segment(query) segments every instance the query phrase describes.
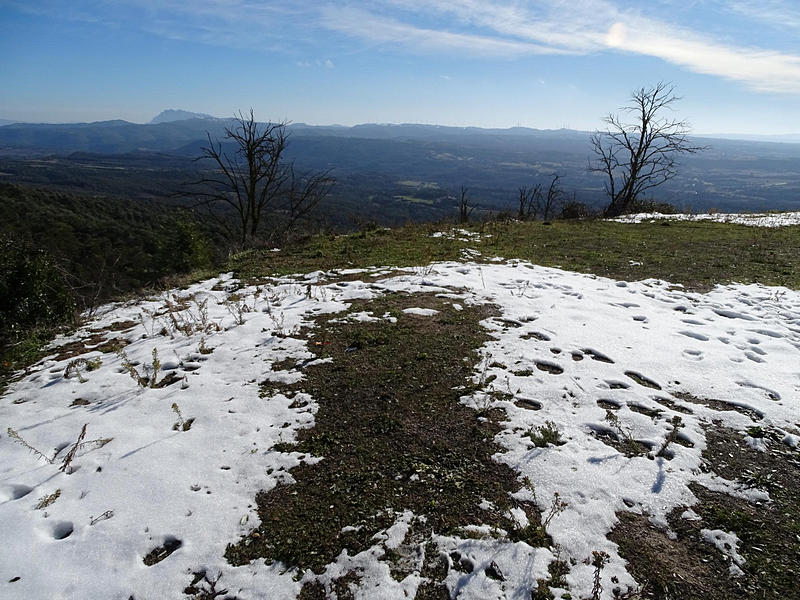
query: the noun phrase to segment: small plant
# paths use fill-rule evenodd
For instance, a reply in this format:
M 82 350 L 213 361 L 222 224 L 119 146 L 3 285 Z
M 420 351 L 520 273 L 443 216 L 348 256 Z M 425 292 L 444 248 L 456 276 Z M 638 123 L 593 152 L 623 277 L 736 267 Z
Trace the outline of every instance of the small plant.
M 591 565 L 595 567 L 591 600 L 600 600 L 600 596 L 602 592 L 603 588 L 601 584 L 601 574 L 602 570 L 611 557 L 604 551 L 593 551 L 592 554 Z
M 51 505 L 59 498 L 61 493 L 61 489 L 59 488 L 54 492 L 39 499 L 37 503 L 34 507 L 35 510 L 41 510 Z
M 667 437 L 659 450 L 656 455 L 658 457 L 664 456 L 667 451 L 668 446 L 676 440 L 680 428 L 683 426 L 681 417 L 676 415 L 671 419 L 672 429 L 669 433 Z
M 184 419 L 182 414 L 177 404 L 178 403 L 173 403 L 171 407 L 177 416 L 178 420 L 174 425 L 173 423 L 172 429 L 176 431 L 189 431 L 195 419 L 191 418 L 187 420 Z
M 644 454 L 645 450 L 643 446 L 633 438 L 631 430 L 623 426 L 617 415 L 611 409 L 606 409 L 606 415 L 605 419 L 611 424 L 619 440 L 623 442 L 626 456 L 635 456 Z
M 542 521 L 542 528 L 546 530 L 553 518 L 562 512 L 568 507 L 568 503 L 560 499 L 560 496 L 558 492 L 554 492 L 552 502 L 547 514 Z
M 189 337 L 197 332 L 208 333 L 212 331 L 220 331 L 221 327 L 217 323 L 209 321 L 207 305 L 208 299 L 200 301 L 195 296 L 179 297 L 173 294 L 171 299 L 168 295 L 165 299 L 165 306 L 163 311 L 159 311 L 144 309 L 144 313 L 150 317 L 151 324 L 148 328 L 145 319 L 144 314 L 140 314 L 140 321 L 152 337 L 156 333 L 172 337 L 173 333 L 177 332 Z
M 205 345 L 205 337 L 202 337 L 198 348 L 198 352 L 203 355 L 207 355 L 213 353 L 214 349 L 215 348 L 210 348 Z
M 102 363 L 101 359 L 98 357 L 93 359 L 79 358 L 72 360 L 65 369 L 64 374 L 64 378 L 69 378 L 73 373 L 77 376 L 80 383 L 86 383 L 88 380 L 81 375 L 80 371 L 80 367 L 85 366 L 87 373 L 98 369 Z
M 90 526 L 92 526 L 99 522 L 110 519 L 114 516 L 114 510 L 107 510 L 97 517 L 90 517 Z
M 145 366 L 143 374 L 138 371 L 133 363 L 128 358 L 123 349 L 118 354 L 122 360 L 122 366 L 129 375 L 136 381 L 138 386 L 143 388 L 147 387 L 152 388 L 162 388 L 175 382 L 177 378 L 174 373 L 170 373 L 160 380 L 158 380 L 158 374 L 161 367 L 161 363 L 158 354 L 157 348 L 153 348 L 152 355 L 152 367 Z
M 100 448 L 110 442 L 114 438 L 102 438 L 88 441 L 84 441 L 86 433 L 87 424 L 84 424 L 75 443 L 70 448 L 60 463 L 59 470 L 68 474 L 72 472 L 71 464 L 79 450 L 91 446 L 96 448 Z M 57 449 L 52 459 L 39 450 L 27 443 L 14 428 L 9 427 L 7 430 L 9 437 L 33 453 L 38 458 L 42 459 L 50 464 L 56 464 L 56 459 L 60 451 Z
M 537 426 L 529 430 L 527 434 L 536 447 L 544 448 L 551 444 L 558 446 L 567 443 L 561 438 L 561 434 L 555 422 L 547 420 L 544 425 Z
M 234 318 L 236 325 L 243 325 L 245 321 L 244 315 L 252 311 L 251 307 L 247 304 L 245 299 L 238 294 L 232 294 L 223 300 L 224 305 L 228 311 Z

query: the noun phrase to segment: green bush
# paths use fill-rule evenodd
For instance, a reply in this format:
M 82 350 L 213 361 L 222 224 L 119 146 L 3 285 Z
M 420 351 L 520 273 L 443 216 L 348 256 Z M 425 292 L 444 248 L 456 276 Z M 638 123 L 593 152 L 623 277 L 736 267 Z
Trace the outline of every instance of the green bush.
M 54 260 L 46 251 L 34 248 L 29 244 L 9 235 L 0 235 L 0 332 L 6 341 L 16 340 L 26 333 L 38 328 L 51 328 L 75 323 L 76 307 L 74 294 Z

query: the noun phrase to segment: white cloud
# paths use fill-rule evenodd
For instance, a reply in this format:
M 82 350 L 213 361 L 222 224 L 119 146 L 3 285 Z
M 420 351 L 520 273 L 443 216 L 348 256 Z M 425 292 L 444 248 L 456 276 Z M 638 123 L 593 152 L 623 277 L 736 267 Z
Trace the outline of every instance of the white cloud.
M 796 0 L 763 0 L 758 3 L 741 0 L 717 0 L 687 5 L 684 1 L 658 0 L 640 4 L 621 0 L 539 0 L 531 3 L 518 0 L 356 0 L 333 4 L 330 0 L 294 3 L 277 0 L 196 0 L 190 4 L 179 0 L 78 0 L 67 5 L 57 0 L 41 0 L 35 3 L 5 0 L 8 7 L 79 20 L 91 20 L 118 26 L 135 26 L 160 36 L 212 44 L 294 54 L 314 51 L 335 57 L 341 38 L 319 35 L 322 28 L 371 46 L 417 53 L 439 53 L 476 57 L 517 57 L 540 54 L 586 55 L 607 52 L 621 52 L 656 57 L 691 71 L 736 81 L 754 90 L 800 94 L 800 54 L 795 43 L 785 43 L 792 51 L 766 45 L 780 36 L 761 35 L 758 42 L 739 42 L 741 31 L 753 32 L 761 22 L 766 33 L 784 33 L 800 28 L 800 10 Z M 704 19 L 719 37 L 672 22 L 678 13 Z M 727 17 L 714 22 L 715 15 Z
M 526 6 L 518 2 L 471 0 L 389 0 L 383 4 L 391 5 L 400 15 L 389 18 L 362 8 L 325 8 L 322 24 L 339 32 L 372 42 L 413 48 L 419 51 L 466 51 L 480 55 L 518 56 L 528 54 L 586 54 L 607 51 L 619 51 L 656 57 L 698 73 L 716 76 L 740 82 L 754 90 L 800 94 L 800 55 L 777 50 L 721 42 L 705 34 L 674 25 L 668 21 L 645 16 L 639 11 L 619 8 L 608 0 L 546 0 Z M 762 18 L 800 24 L 800 13 L 782 1 L 768 1 Z M 413 24 L 421 18 L 445 20 L 447 27 L 421 27 Z M 734 3 L 742 10 L 746 3 Z
M 419 52 L 442 51 L 455 51 L 481 56 L 515 56 L 534 53 L 565 53 L 561 49 L 535 44 L 531 42 L 498 37 L 485 36 L 468 33 L 457 33 L 442 29 L 420 27 L 391 18 L 381 16 L 359 8 L 351 7 L 329 7 L 322 10 L 322 25 L 330 29 L 374 43 L 406 48 Z
M 800 29 L 800 8 L 795 0 L 788 2 L 784 0 L 762 0 L 758 3 L 738 1 L 726 3 L 728 9 L 752 19 L 765 23 L 779 29 Z

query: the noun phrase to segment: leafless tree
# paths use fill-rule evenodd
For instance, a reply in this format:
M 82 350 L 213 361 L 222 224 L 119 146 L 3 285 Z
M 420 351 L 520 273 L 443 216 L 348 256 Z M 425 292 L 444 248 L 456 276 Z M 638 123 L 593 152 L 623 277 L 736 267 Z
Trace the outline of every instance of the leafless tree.
M 519 194 L 518 198 L 519 202 L 518 219 L 522 221 L 529 220 L 535 220 L 541 208 L 542 200 L 542 185 L 537 183 L 534 187 L 530 188 L 526 186 L 518 189 Z
M 677 169 L 677 156 L 687 153 L 692 154 L 707 148 L 693 144 L 689 139 L 690 125 L 685 121 L 676 119 L 664 114 L 674 110 L 673 106 L 680 98 L 674 94 L 675 87 L 668 83 L 660 82 L 653 87 L 636 89 L 632 94 L 630 105 L 619 109 L 631 118 L 629 122 L 619 115 L 608 115 L 603 119 L 608 128 L 604 131 L 596 131 L 591 138 L 595 160 L 590 165 L 590 171 L 603 174 L 606 178 L 605 189 L 610 201 L 604 213 L 608 217 L 617 216 L 627 211 L 646 191 L 662 184 L 675 176 Z
M 460 223 L 468 223 L 471 215 L 476 206 L 471 201 L 468 195 L 468 188 L 462 186 L 460 189 L 459 202 L 459 217 Z
M 234 215 L 235 225 L 231 233 L 237 237 L 241 248 L 253 244 L 263 233 L 273 237 L 279 228 L 290 232 L 299 219 L 308 215 L 329 192 L 334 182 L 328 171 L 296 175 L 293 164 L 284 161 L 284 152 L 288 143 L 287 122 L 261 124 L 257 122 L 251 108 L 248 115 L 238 112 L 231 127 L 226 127 L 223 140 L 214 140 L 208 133 L 208 146 L 203 148 L 198 160 L 207 159 L 213 161 L 215 168 L 212 174 L 203 177 L 191 186 L 192 193 L 200 199 L 199 203 L 214 210 L 226 209 Z M 269 214 L 274 220 L 266 227 L 265 220 Z
M 542 204 L 543 219 L 546 221 L 550 220 L 561 203 L 563 194 L 559 184 L 560 175 L 554 174 L 543 201 Z

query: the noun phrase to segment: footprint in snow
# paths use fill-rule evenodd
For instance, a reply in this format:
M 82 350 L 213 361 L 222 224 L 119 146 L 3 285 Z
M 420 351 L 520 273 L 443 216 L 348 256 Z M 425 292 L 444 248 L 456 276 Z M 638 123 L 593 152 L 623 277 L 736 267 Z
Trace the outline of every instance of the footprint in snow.
M 51 535 L 54 540 L 60 540 L 64 539 L 68 537 L 72 534 L 74 530 L 74 526 L 72 522 L 68 521 L 61 521 L 53 524 L 50 531 Z
M 583 353 L 589 356 L 593 360 L 610 364 L 614 364 L 613 360 L 604 354 L 591 348 L 583 349 Z
M 606 386 L 610 389 L 629 389 L 630 385 L 624 382 L 616 380 L 604 380 L 603 384 L 599 384 L 599 387 L 604 387 Z
M 537 361 L 535 364 L 538 369 L 549 373 L 555 375 L 559 375 L 563 373 L 564 369 L 557 364 L 545 361 Z
M 746 380 L 744 381 L 738 381 L 735 383 L 741 387 L 756 389 L 764 391 L 770 399 L 774 401 L 778 401 L 781 399 L 781 395 L 775 391 L 765 387 Z
M 608 399 L 597 399 L 596 404 L 601 408 L 609 410 L 619 410 L 622 406 L 623 403 Z
M 741 319 L 751 321 L 757 320 L 750 316 L 740 312 L 731 310 L 723 309 L 713 309 L 713 312 L 720 316 L 731 319 Z
M 678 332 L 679 334 L 695 339 L 699 341 L 708 341 L 710 338 L 702 334 L 690 331 L 683 330 Z
M 757 354 L 753 352 L 749 352 L 745 352 L 745 354 L 746 358 L 756 363 L 763 363 L 766 361 Z
M 682 352 L 682 354 L 685 358 L 689 360 L 699 361 L 703 360 L 704 356 L 702 351 L 691 349 L 687 349 Z
M 695 325 L 699 326 L 706 325 L 703 322 L 695 319 L 681 319 L 681 322 L 691 325 Z
M 29 494 L 34 488 L 25 485 L 11 484 L 0 486 L 0 502 L 4 502 L 21 499 Z
M 151 550 L 143 559 L 144 564 L 149 567 L 160 562 L 169 556 L 184 545 L 182 541 L 172 536 L 168 535 L 164 537 L 164 543 L 161 545 Z
M 662 389 L 660 385 L 651 379 L 645 376 L 640 373 L 633 371 L 625 371 L 625 375 L 633 380 L 640 385 L 654 389 L 660 390 Z

